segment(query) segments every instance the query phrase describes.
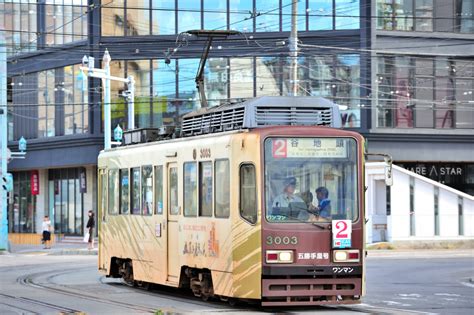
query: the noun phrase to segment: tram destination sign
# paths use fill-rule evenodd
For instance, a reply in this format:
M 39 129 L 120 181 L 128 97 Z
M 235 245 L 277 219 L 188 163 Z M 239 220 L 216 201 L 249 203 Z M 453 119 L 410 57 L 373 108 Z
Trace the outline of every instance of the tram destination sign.
M 347 158 L 346 139 L 334 138 L 277 138 L 272 140 L 272 152 L 273 158 Z

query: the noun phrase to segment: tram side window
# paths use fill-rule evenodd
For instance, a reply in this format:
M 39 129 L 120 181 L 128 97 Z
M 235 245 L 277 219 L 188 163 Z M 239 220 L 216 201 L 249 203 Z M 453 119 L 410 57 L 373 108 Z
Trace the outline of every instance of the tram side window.
M 179 205 L 178 202 L 178 172 L 177 167 L 170 167 L 169 170 L 169 211 L 171 215 L 178 215 L 180 211 Z
M 199 213 L 200 216 L 205 216 L 212 217 L 212 189 L 213 191 L 212 182 L 212 162 L 201 162 L 199 166 L 199 191 L 200 196 L 199 201 L 200 204 Z
M 154 173 L 155 179 L 155 207 L 156 205 L 155 213 L 158 214 L 163 214 L 163 167 L 161 166 L 155 166 L 155 175 Z
M 215 163 L 215 216 L 221 218 L 228 218 L 230 213 L 230 179 L 229 160 L 225 159 L 226 160 L 216 160 Z
M 196 163 L 192 162 L 184 163 L 184 192 L 183 190 L 184 196 L 184 216 L 196 216 L 197 212 L 197 170 Z
M 153 186 L 152 177 L 152 166 L 143 166 L 142 169 L 142 186 L 141 184 L 142 190 L 142 214 L 145 215 L 152 215 L 153 209 Z
M 100 170 L 99 193 L 100 191 L 100 208 L 99 210 L 102 217 L 103 222 L 104 221 L 106 216 L 107 196 L 107 174 L 105 170 Z
M 115 215 L 119 213 L 119 184 L 118 169 L 111 169 L 110 171 L 109 169 L 108 184 L 108 196 L 109 194 L 108 203 L 108 213 L 111 215 Z
M 139 166 L 136 168 L 132 168 L 131 171 L 132 175 L 131 180 L 132 178 L 131 189 L 131 207 L 132 215 L 139 215 L 140 213 L 140 175 L 141 175 Z
M 121 169 L 120 172 L 120 213 L 125 215 L 129 214 L 129 170 L 127 169 Z
M 248 164 L 243 164 L 240 169 L 240 213 L 243 218 L 252 224 L 257 222 L 257 207 L 256 186 L 255 169 L 254 165 Z

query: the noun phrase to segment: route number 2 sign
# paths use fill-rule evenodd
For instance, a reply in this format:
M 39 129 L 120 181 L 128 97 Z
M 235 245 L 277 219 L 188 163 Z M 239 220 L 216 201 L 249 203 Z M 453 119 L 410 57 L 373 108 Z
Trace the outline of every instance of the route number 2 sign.
M 351 242 L 352 224 L 351 220 L 333 220 L 332 223 L 333 244 L 333 248 L 347 248 L 351 247 Z
M 276 139 L 278 140 L 274 140 L 272 144 L 272 154 L 274 158 L 286 158 L 287 156 L 287 141 L 283 139 Z

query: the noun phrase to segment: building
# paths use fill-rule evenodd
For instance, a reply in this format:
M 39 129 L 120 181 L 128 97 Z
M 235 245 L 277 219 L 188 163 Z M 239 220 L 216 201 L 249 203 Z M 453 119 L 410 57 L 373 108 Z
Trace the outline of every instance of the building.
M 132 0 L 5 0 L 0 6 L 7 36 L 8 64 L 9 139 L 12 147 L 22 135 L 28 140 L 28 157 L 24 160 L 15 160 L 8 165 L 15 177 L 15 189 L 9 205 L 9 228 L 11 233 L 38 233 L 44 213 L 54 218 L 56 232 L 68 235 L 79 235 L 83 233 L 87 209 L 96 210 L 97 156 L 103 145 L 102 91 L 99 79 L 89 79 L 86 93 L 81 90 L 83 77 L 79 68 L 83 55 L 95 56 L 97 67 L 106 48 L 111 52 L 111 73 L 121 78 L 132 74 L 136 80 L 135 127 L 156 127 L 178 123 L 181 115 L 200 107 L 194 80 L 204 42 L 181 33 L 190 29 L 236 29 L 243 34 L 214 43 L 206 67 L 206 91 L 211 105 L 262 95 L 285 95 L 290 91 L 288 45 L 292 0 L 207 0 L 195 1 L 173 0 L 154 1 Z M 396 163 L 409 167 L 435 167 L 440 175 L 442 166 L 461 170 L 461 176 L 450 174 L 439 179 L 473 195 L 474 165 L 467 148 L 473 147 L 474 113 L 472 102 L 474 58 L 472 22 L 473 9 L 470 0 L 436 0 L 454 9 L 449 16 L 421 10 L 434 0 L 307 0 L 298 2 L 298 35 L 301 42 L 298 61 L 299 94 L 325 97 L 347 107 L 343 114 L 344 127 L 355 129 L 367 136 L 370 152 L 387 152 L 393 155 Z M 112 82 L 112 127 L 127 128 L 127 105 L 121 94 L 127 87 Z M 32 195 L 31 184 L 32 174 L 38 174 L 39 191 Z M 411 13 L 406 9 L 402 24 L 400 16 L 411 2 Z M 431 23 L 431 30 L 421 22 Z

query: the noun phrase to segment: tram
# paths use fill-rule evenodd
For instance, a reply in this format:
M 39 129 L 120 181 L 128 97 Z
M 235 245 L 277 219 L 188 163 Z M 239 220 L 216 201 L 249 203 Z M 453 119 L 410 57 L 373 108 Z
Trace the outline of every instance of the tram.
M 207 299 L 212 297 L 223 300 L 256 302 L 264 306 L 284 306 L 359 303 L 364 292 L 365 260 L 364 237 L 364 138 L 358 133 L 340 129 L 340 115 L 338 106 L 322 98 L 306 97 L 261 97 L 241 103 L 205 109 L 185 115 L 179 135 L 171 130 L 135 130 L 124 134 L 125 144 L 101 152 L 98 159 L 99 249 L 98 265 L 100 272 L 109 277 L 122 278 L 129 284 L 144 285 L 156 284 L 180 288 L 190 288 L 195 295 Z

